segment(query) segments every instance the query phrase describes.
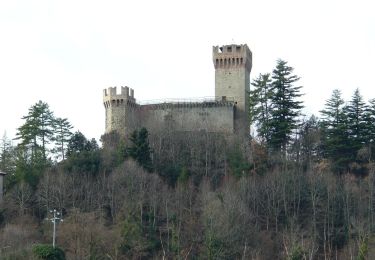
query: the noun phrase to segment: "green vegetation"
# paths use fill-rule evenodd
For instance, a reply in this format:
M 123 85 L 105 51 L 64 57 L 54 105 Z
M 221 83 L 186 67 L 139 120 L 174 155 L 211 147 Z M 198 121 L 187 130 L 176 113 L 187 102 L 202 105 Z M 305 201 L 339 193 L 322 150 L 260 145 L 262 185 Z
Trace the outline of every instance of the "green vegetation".
M 53 260 L 65 260 L 65 254 L 62 249 L 61 249 L 57 247 L 54 248 L 52 245 L 38 244 L 36 245 L 34 245 L 32 250 L 34 254 L 38 259 Z
M 5 179 L 5 197 L 0 212 L 0 259 L 66 259 L 89 259 L 333 259 L 367 259 L 374 254 L 375 228 L 375 169 L 373 160 L 375 133 L 375 98 L 366 102 L 357 88 L 349 102 L 344 102 L 340 90 L 334 90 L 321 112 L 321 118 L 314 116 L 305 119 L 301 114 L 303 104 L 299 101 L 301 87 L 296 85 L 299 79 L 285 61 L 279 60 L 272 73 L 261 74 L 254 81 L 250 99 L 250 118 L 257 134 L 245 141 L 237 136 L 203 132 L 175 132 L 167 126 L 154 133 L 144 128 L 134 131 L 127 140 L 121 133 L 109 133 L 102 136 L 102 147 L 79 131 L 74 133 L 68 120 L 55 117 L 47 104 L 41 101 L 31 107 L 17 133 L 18 145 L 14 146 L 5 134 L 0 142 L 0 167 L 8 173 Z M 60 249 L 44 244 L 51 240 L 51 226 L 44 219 L 51 208 L 63 212 L 64 221 L 57 226 L 57 243 Z
M 135 130 L 131 135 L 130 137 L 131 145 L 128 149 L 128 155 L 141 165 L 146 171 L 150 172 L 153 170 L 151 158 L 151 151 L 148 140 L 148 132 L 146 128 L 141 128 L 139 131 Z
M 299 122 L 299 118 L 301 114 L 302 102 L 297 100 L 301 95 L 299 92 L 302 86 L 295 86 L 295 82 L 299 80 L 298 76 L 292 74 L 294 69 L 286 64 L 288 63 L 282 60 L 278 60 L 276 67 L 273 71 L 272 75 L 271 90 L 272 95 L 269 95 L 271 103 L 271 116 L 269 122 L 269 128 L 270 136 L 269 145 L 276 151 L 280 152 L 286 156 L 287 152 L 287 146 L 291 139 L 293 132 L 297 127 Z

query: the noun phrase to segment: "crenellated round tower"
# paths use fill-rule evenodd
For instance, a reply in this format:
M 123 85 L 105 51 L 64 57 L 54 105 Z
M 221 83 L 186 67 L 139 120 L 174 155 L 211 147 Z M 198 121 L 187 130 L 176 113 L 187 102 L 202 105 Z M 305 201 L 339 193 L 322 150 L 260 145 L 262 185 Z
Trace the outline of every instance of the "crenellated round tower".
M 236 102 L 235 119 L 235 124 L 236 132 L 243 132 L 248 135 L 250 130 L 249 117 L 249 103 L 250 81 L 250 74 L 252 66 L 252 53 L 246 44 L 237 45 L 233 43 L 232 45 L 216 46 L 213 47 L 213 61 L 215 69 L 215 95 L 217 100 L 228 100 Z
M 136 114 L 135 116 L 137 106 L 138 106 L 134 97 L 134 90 L 130 88 L 126 87 L 121 87 L 121 92 L 117 94 L 117 87 L 109 87 L 108 89 L 104 89 L 103 94 L 103 102 L 105 109 L 105 133 L 108 133 L 112 131 L 116 131 L 119 133 L 124 135 L 129 133 L 137 127 L 136 122 Z

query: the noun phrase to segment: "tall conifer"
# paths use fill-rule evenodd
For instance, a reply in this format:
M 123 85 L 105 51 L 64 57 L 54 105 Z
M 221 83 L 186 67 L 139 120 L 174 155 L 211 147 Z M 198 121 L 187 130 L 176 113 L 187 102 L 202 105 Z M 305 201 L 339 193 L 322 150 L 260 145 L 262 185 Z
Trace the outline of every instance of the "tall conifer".
M 278 60 L 276 67 L 273 71 L 271 88 L 272 94 L 271 99 L 272 105 L 271 118 L 269 123 L 270 137 L 270 146 L 276 151 L 281 151 L 286 157 L 286 150 L 292 134 L 294 130 L 298 127 L 301 110 L 303 107 L 302 102 L 297 99 L 303 95 L 299 92 L 302 86 L 296 86 L 295 84 L 300 78 L 296 75 L 293 74 L 293 68 L 287 65 L 287 62 L 282 60 Z
M 48 160 L 47 159 L 47 144 L 53 139 L 53 135 L 54 117 L 53 112 L 49 109 L 49 105 L 44 102 L 40 101 L 29 108 L 29 112 L 27 116 L 21 117 L 26 121 L 23 125 L 17 129 L 17 139 L 21 140 L 20 146 L 24 148 L 31 148 L 31 159 L 38 157 L 40 152 L 44 161 Z
M 341 90 L 335 89 L 332 94 L 330 99 L 326 100 L 325 107 L 321 112 L 322 116 L 322 139 L 324 154 L 328 159 L 331 159 L 334 171 L 339 172 L 344 172 L 351 158 L 349 146 L 348 119 L 344 111 L 344 101 L 341 95 Z
M 269 143 L 269 124 L 271 113 L 271 100 L 270 100 L 272 92 L 271 91 L 271 78 L 269 73 L 265 74 L 260 74 L 257 78 L 253 80 L 252 84 L 253 88 L 250 92 L 250 120 L 252 124 L 254 121 L 257 128 L 257 132 L 261 142 L 264 143 Z
M 355 158 L 358 151 L 365 144 L 366 140 L 367 131 L 366 126 L 366 111 L 368 111 L 368 108 L 366 104 L 363 100 L 363 98 L 360 94 L 359 89 L 356 89 L 349 104 L 347 105 L 345 110 L 348 120 L 348 132 L 349 142 L 348 144 L 352 154 L 353 159 Z

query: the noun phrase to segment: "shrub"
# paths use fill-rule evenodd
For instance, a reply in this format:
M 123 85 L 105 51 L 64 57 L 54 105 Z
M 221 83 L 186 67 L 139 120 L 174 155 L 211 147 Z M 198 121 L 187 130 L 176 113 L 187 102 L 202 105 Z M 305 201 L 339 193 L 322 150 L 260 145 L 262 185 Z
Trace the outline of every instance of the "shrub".
M 35 245 L 34 245 L 32 250 L 34 255 L 39 259 L 56 260 L 65 260 L 65 254 L 63 250 L 57 247 L 54 248 L 52 245 L 42 244 L 37 244 Z

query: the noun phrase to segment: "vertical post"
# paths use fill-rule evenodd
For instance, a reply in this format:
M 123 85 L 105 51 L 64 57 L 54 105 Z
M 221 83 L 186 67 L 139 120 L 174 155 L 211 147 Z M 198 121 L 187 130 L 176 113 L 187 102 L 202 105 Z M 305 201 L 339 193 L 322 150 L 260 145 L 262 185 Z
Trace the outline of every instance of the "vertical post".
M 371 152 L 372 148 L 372 142 L 375 140 L 371 139 L 370 138 L 369 145 L 369 157 L 368 162 L 371 163 L 372 157 L 371 159 L 372 153 L 371 155 L 372 150 Z
M 3 179 L 6 174 L 4 171 L 3 173 L 0 169 L 0 203 L 2 202 L 3 196 Z
M 53 213 L 53 217 L 49 219 L 50 218 L 46 218 L 46 220 L 50 220 L 53 224 L 53 248 L 55 248 L 56 242 L 56 226 L 57 222 L 63 222 L 63 220 L 60 216 L 60 213 L 55 209 L 52 211 L 51 209 L 50 213 Z
M 53 248 L 55 248 L 55 244 L 56 230 L 56 209 L 54 209 L 53 214 L 53 221 L 52 219 L 53 225 Z

